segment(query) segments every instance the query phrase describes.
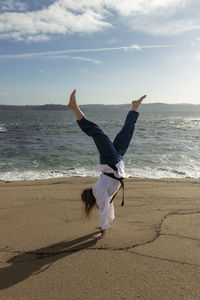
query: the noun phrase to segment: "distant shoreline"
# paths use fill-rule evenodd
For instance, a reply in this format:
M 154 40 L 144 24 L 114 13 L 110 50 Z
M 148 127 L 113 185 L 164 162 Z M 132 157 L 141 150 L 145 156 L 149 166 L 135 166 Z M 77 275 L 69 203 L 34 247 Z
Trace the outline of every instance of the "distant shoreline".
M 193 111 L 195 110 L 200 111 L 200 104 L 191 104 L 187 103 L 177 104 L 157 103 L 149 103 L 145 104 L 141 104 L 141 110 L 145 111 L 154 110 L 158 110 L 169 111 L 173 110 L 182 111 Z M 43 105 L 0 105 L 0 110 L 33 110 L 48 111 L 52 110 L 63 111 L 67 111 L 70 109 L 66 106 L 68 105 L 56 104 L 47 104 Z M 130 104 L 119 104 L 115 105 L 111 104 L 82 104 L 84 105 L 80 105 L 80 107 L 88 109 L 91 109 L 96 108 L 100 106 L 104 106 L 112 108 L 119 107 L 119 106 L 126 107 L 130 106 Z

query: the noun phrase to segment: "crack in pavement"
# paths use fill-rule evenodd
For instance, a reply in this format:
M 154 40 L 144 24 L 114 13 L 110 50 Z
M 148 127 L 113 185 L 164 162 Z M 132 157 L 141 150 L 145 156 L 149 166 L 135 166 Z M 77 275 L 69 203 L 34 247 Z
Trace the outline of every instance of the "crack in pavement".
M 171 233 L 167 234 L 169 233 L 160 233 L 160 235 L 165 236 L 170 236 L 177 237 L 181 239 L 187 239 L 196 241 L 200 241 L 200 238 L 196 238 L 185 236 L 180 235 L 176 234 L 171 234 L 173 233 L 169 234 Z
M 175 259 L 171 259 L 167 258 L 154 256 L 145 254 L 139 253 L 135 251 L 127 251 L 128 253 L 144 257 L 155 259 L 168 262 L 181 264 L 183 265 L 187 265 L 191 266 L 200 267 L 200 264 L 196 264 L 187 262 L 181 261 Z
M 133 249 L 137 247 L 146 245 L 155 241 L 161 235 L 165 235 L 160 233 L 161 232 L 161 228 L 163 223 L 167 218 L 168 217 L 172 215 L 185 215 L 196 214 L 200 214 L 200 210 L 198 211 L 190 211 L 185 212 L 181 210 L 173 212 L 171 212 L 162 217 L 162 218 L 158 225 L 155 226 L 155 236 L 151 239 L 145 242 L 135 244 L 130 246 L 124 247 L 114 248 L 98 247 L 87 249 L 90 250 L 126 250 Z M 176 236 L 181 237 L 175 234 L 173 235 Z M 189 238 L 192 239 L 194 238 Z
M 170 216 L 175 215 L 183 215 L 200 214 L 200 210 L 198 211 L 187 211 L 177 210 L 179 211 L 170 212 L 162 217 L 159 223 L 155 227 L 155 236 L 151 239 L 145 242 L 137 243 L 130 246 L 113 248 L 111 247 L 102 247 L 104 246 L 96 247 L 92 247 L 91 245 L 95 244 L 96 241 L 93 239 L 89 242 L 82 244 L 76 245 L 68 249 L 61 250 L 50 252 L 36 250 L 32 251 L 23 251 L 25 252 L 15 250 L 13 251 L 4 248 L 0 249 L 0 251 L 10 253 L 16 255 L 6 261 L 8 263 L 13 262 L 22 263 L 27 261 L 31 261 L 39 259 L 42 259 L 58 255 L 68 254 L 72 254 L 79 251 L 84 250 L 94 250 L 123 251 L 127 251 L 134 254 L 147 257 L 173 262 L 184 264 L 197 266 L 200 267 L 200 265 L 191 264 L 186 262 L 182 262 L 168 259 L 155 257 L 142 254 L 132 251 L 133 252 L 128 251 L 128 250 L 143 246 L 152 243 L 156 240 L 162 235 L 169 235 L 171 234 L 161 234 L 161 230 L 163 222 Z M 193 238 L 185 237 L 174 234 L 171 235 L 184 238 L 192 240 L 200 240 Z M 16 259 L 21 255 L 23 255 L 23 259 Z M 91 238 L 91 235 L 87 236 Z

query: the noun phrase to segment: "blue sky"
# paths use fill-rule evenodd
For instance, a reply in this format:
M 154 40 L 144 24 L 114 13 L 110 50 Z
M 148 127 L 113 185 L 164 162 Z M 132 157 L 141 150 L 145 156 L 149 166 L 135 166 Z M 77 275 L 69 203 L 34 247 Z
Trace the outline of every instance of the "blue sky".
M 199 0 L 68 0 L 44 0 L 38 1 L 0 0 L 0 104 L 14 104 L 21 105 L 54 103 L 59 104 L 65 104 L 71 91 L 75 88 L 77 89 L 77 97 L 80 104 L 100 103 L 105 104 L 121 104 L 137 98 L 144 94 L 148 95 L 146 103 L 158 102 L 173 103 L 187 103 L 200 104 L 199 86 L 200 70 L 200 20 L 199 16 L 200 6 Z

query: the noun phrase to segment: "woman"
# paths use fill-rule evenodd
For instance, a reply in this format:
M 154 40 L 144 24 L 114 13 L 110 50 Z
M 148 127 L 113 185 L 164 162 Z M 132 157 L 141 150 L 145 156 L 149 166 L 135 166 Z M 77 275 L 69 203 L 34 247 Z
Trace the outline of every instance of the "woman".
M 100 175 L 99 179 L 92 188 L 83 190 L 81 197 L 85 207 L 85 215 L 88 217 L 95 206 L 98 208 L 101 226 L 101 233 L 96 237 L 102 237 L 106 234 L 106 229 L 110 227 L 109 222 L 110 221 L 114 220 L 114 208 L 112 200 L 114 196 L 120 188 L 120 184 L 119 180 L 124 177 L 124 167 L 122 159 L 130 143 L 135 128 L 135 124 L 139 115 L 137 110 L 142 101 L 147 95 L 142 96 L 138 101 L 132 101 L 132 106 L 130 111 L 129 111 L 122 129 L 117 135 L 112 143 L 106 134 L 95 124 L 86 119 L 76 102 L 76 90 L 74 90 L 71 95 L 69 100 L 68 107 L 72 109 L 76 117 L 78 124 L 83 132 L 92 137 L 97 147 L 100 157 L 100 165 L 99 169 Z

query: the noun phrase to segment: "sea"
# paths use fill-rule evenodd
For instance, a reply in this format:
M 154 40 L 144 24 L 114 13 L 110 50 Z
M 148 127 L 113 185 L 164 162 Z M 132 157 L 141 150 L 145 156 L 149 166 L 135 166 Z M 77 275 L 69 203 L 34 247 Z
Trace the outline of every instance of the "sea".
M 98 176 L 97 169 L 99 165 L 99 156 L 92 139 L 84 134 L 78 126 L 72 111 L 63 106 L 46 105 L 39 107 L 30 106 L 18 107 L 0 106 L 0 180 L 7 181 L 42 179 L 77 176 Z M 124 157 L 125 169 L 127 177 L 150 178 L 200 178 L 200 106 L 149 104 L 141 105 L 140 114 L 131 143 Z M 112 140 L 122 127 L 130 105 L 83 105 L 81 108 L 86 117 L 99 125 Z

